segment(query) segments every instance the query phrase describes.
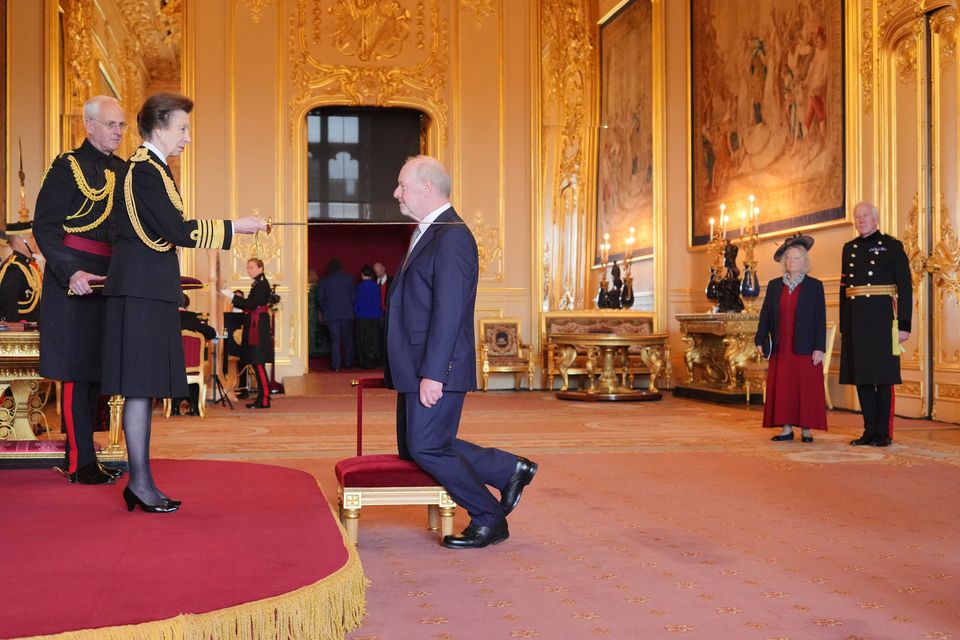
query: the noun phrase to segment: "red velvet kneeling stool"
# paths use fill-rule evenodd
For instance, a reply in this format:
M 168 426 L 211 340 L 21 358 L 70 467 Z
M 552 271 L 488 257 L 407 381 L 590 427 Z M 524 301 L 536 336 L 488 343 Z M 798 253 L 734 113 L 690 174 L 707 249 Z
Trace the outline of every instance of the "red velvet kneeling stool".
M 360 509 L 365 506 L 388 505 L 428 505 L 428 528 L 432 531 L 440 530 L 440 536 L 452 535 L 454 514 L 456 505 L 447 492 L 435 479 L 420 468 L 412 461 L 403 460 L 395 454 L 362 455 L 362 430 L 363 388 L 384 388 L 383 378 L 359 378 L 351 382 L 357 389 L 357 456 L 339 461 L 335 468 L 338 486 L 338 494 L 341 522 L 352 542 L 357 544 Z

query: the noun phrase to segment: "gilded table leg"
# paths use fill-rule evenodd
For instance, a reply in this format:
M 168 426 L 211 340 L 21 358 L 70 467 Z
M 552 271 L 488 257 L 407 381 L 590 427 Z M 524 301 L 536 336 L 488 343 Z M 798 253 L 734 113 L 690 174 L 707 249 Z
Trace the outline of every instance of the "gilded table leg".
M 571 345 L 563 345 L 558 349 L 556 366 L 561 376 L 562 382 L 560 391 L 566 391 L 569 387 L 569 379 L 568 372 L 569 368 L 576 359 L 576 349 Z
M 662 347 L 658 346 L 644 346 L 641 350 L 640 355 L 641 359 L 650 372 L 648 390 L 654 393 L 658 391 L 656 383 L 664 366 L 664 361 Z
M 123 448 L 122 437 L 122 418 L 124 403 L 124 397 L 119 395 L 114 395 L 109 399 L 108 403 L 110 419 L 109 422 L 109 442 L 106 453 L 122 453 Z
M 31 424 L 29 416 L 30 406 L 30 398 L 35 395 L 39 387 L 38 380 L 15 380 L 10 383 L 10 388 L 15 405 L 14 407 L 12 427 L 14 435 L 13 439 L 20 440 L 37 440 Z

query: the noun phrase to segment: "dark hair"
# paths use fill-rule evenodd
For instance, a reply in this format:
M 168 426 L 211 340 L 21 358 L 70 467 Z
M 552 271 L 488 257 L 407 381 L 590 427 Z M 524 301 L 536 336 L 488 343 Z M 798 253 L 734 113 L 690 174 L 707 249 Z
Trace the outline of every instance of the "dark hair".
M 342 263 L 339 258 L 332 258 L 328 261 L 327 266 L 328 272 L 333 273 L 342 270 Z
M 185 309 L 189 308 L 190 300 L 190 298 L 186 295 L 188 294 L 183 293 L 182 296 L 182 302 L 181 306 L 184 310 Z
M 370 265 L 366 264 L 361 267 L 360 272 L 362 276 L 369 278 L 374 278 L 376 275 L 373 269 Z
M 264 263 L 260 258 L 254 257 L 252 257 L 247 260 L 247 263 L 253 262 L 257 264 L 258 268 L 262 270 L 264 269 Z
M 189 114 L 193 107 L 193 101 L 185 96 L 179 94 L 164 92 L 160 92 L 152 95 L 144 102 L 137 116 L 138 130 L 142 138 L 146 139 L 154 130 L 168 127 L 170 113 L 177 110 L 181 110 Z

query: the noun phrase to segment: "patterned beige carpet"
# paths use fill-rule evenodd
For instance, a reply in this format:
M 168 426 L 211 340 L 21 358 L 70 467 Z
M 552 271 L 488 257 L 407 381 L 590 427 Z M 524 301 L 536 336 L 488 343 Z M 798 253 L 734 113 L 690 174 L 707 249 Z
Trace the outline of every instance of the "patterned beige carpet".
M 811 444 L 770 442 L 775 431 L 759 429 L 760 411 L 665 397 L 661 403 L 593 404 L 558 401 L 551 393 L 497 392 L 468 396 L 460 434 L 474 442 L 502 447 L 538 460 L 542 469 L 510 520 L 511 538 L 502 545 L 478 551 L 445 551 L 425 528 L 425 509 L 380 507 L 365 509 L 360 528 L 360 553 L 370 584 L 366 622 L 350 640 L 464 640 L 500 638 L 738 638 L 937 639 L 960 638 L 960 570 L 957 549 L 960 509 L 954 495 L 960 480 L 960 426 L 898 419 L 895 445 L 887 449 L 853 448 L 846 443 L 860 433 L 858 414 L 830 412 L 830 430 Z M 338 458 L 354 455 L 355 397 L 346 377 L 329 377 L 313 382 L 312 396 L 277 398 L 271 411 L 211 409 L 206 419 L 155 417 L 153 445 L 155 457 L 243 460 L 301 468 L 314 473 L 331 502 L 337 498 L 332 467 Z M 367 391 L 364 450 L 369 453 L 393 451 L 394 396 L 389 391 Z M 465 514 L 457 513 L 457 527 L 467 524 Z

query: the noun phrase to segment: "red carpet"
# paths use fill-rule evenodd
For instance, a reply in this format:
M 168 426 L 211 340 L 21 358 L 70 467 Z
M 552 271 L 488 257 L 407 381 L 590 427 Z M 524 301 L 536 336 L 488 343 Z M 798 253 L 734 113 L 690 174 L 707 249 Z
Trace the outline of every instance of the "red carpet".
M 7 585 L 0 609 L 0 638 L 43 635 L 97 628 L 87 638 L 241 637 L 246 638 L 289 637 L 342 638 L 344 632 L 357 626 L 363 614 L 363 576 L 356 553 L 349 549 L 323 494 L 310 474 L 286 468 L 246 463 L 158 460 L 153 467 L 157 484 L 185 504 L 174 514 L 129 513 L 120 495 L 126 480 L 107 487 L 71 485 L 51 470 L 0 470 L 4 496 L 0 504 L 0 528 L 4 542 L 3 583 Z M 101 628 L 154 622 L 166 622 L 142 627 L 107 630 Z

